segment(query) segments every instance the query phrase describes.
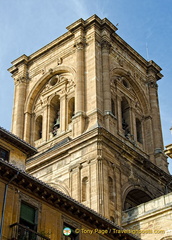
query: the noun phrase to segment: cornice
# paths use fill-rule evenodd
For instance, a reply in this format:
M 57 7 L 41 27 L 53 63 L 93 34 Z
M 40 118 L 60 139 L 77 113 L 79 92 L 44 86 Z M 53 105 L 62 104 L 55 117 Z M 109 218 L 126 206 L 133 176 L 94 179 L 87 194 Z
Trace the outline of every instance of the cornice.
M 31 158 L 27 160 L 27 170 L 30 172 L 37 168 L 37 166 L 44 166 L 50 162 L 50 160 L 55 159 L 55 161 L 58 161 L 57 156 L 61 159 L 63 159 L 73 152 L 74 152 L 78 149 L 84 148 L 82 147 L 91 144 L 96 143 L 101 144 L 99 143 L 105 144 L 114 149 L 115 144 L 115 149 L 120 156 L 122 156 L 130 161 L 131 158 L 134 165 L 141 167 L 146 172 L 156 179 L 160 178 L 162 182 L 166 183 L 172 181 L 172 176 L 168 174 L 151 162 L 146 154 L 136 147 L 132 146 L 132 144 L 128 142 L 128 140 L 121 139 L 115 136 L 102 127 L 99 126 L 85 133 L 78 137 L 73 139 L 69 139 L 65 143 L 65 140 L 63 144 L 58 143 L 51 148 L 46 151 L 42 153 L 39 153 Z
M 73 152 L 74 152 L 78 149 L 81 149 L 85 145 L 93 144 L 93 142 L 97 143 L 98 129 L 96 128 L 92 130 L 83 134 L 80 136 L 73 139 L 69 138 L 69 137 L 64 139 L 59 142 L 56 143 L 53 147 L 32 157 L 27 160 L 27 163 L 26 168 L 28 172 L 31 172 L 35 170 L 39 165 L 39 167 L 44 166 L 50 163 L 50 160 L 52 164 L 52 158 L 53 160 L 54 158 L 53 162 L 56 161 L 58 161 L 57 157 L 61 159 L 63 159 Z
M 162 70 L 160 66 L 156 64 L 153 60 L 148 61 L 146 60 L 136 51 L 126 42 L 116 33 L 114 33 L 110 36 L 112 36 L 112 39 L 116 40 L 119 45 L 124 49 L 126 49 L 131 56 L 133 58 L 138 62 L 146 69 L 147 69 L 147 71 L 153 70 L 156 74 L 157 78 L 158 81 L 160 79 L 164 76 L 159 72 Z
M 95 14 L 93 15 L 86 20 L 83 20 L 82 18 L 73 23 L 67 27 L 67 30 L 71 32 L 73 32 L 80 28 L 84 29 L 85 27 L 85 29 L 93 25 L 96 25 L 103 29 L 103 28 L 107 28 L 108 29 L 112 32 L 118 31 L 117 30 L 116 26 L 113 25 L 107 18 L 101 19 Z

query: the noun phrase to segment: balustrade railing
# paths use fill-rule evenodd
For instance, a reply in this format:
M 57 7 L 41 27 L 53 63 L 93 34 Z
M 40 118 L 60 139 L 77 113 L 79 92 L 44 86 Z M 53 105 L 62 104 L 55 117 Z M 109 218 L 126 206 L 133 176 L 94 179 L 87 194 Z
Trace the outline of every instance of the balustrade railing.
M 49 240 L 51 239 L 45 236 L 44 235 L 32 230 L 27 227 L 23 225 L 18 223 L 15 223 L 11 225 L 10 226 L 11 229 L 12 227 L 11 240 Z

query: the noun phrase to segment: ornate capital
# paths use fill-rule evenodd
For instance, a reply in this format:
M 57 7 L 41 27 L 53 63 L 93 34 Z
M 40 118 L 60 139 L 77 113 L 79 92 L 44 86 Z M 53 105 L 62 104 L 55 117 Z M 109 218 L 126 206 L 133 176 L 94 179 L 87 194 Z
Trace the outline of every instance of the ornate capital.
M 80 41 L 76 41 L 74 45 L 74 48 L 75 46 L 77 50 L 81 50 L 84 49 L 85 45 L 85 41 L 83 40 L 78 40 Z
M 158 84 L 156 82 L 152 81 L 151 81 L 147 83 L 149 84 L 148 85 L 149 87 L 157 89 L 158 88 Z
M 18 85 L 22 83 L 26 83 L 27 79 L 25 76 L 21 76 L 23 77 L 20 77 L 16 78 L 18 77 L 14 78 L 14 81 L 15 85 Z
M 106 40 L 102 40 L 101 45 L 102 49 L 110 50 L 111 46 L 111 44 Z

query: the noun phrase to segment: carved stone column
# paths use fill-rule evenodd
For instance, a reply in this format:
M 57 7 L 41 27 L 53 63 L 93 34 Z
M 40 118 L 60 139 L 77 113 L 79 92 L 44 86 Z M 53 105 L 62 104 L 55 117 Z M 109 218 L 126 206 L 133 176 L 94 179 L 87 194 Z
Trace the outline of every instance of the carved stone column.
M 23 76 L 16 77 L 15 80 L 15 96 L 14 102 L 15 102 L 13 110 L 12 128 L 12 132 L 16 135 L 22 139 L 23 139 L 24 129 L 24 107 L 26 95 L 26 84 L 27 86 L 26 80 L 27 82 L 26 76 L 22 75 Z
M 31 128 L 31 114 L 28 112 L 25 113 L 25 119 L 24 117 L 25 121 L 24 119 L 25 124 L 24 129 L 24 140 L 29 143 L 31 143 L 30 140 L 31 142 L 30 138 Z
M 109 42 L 105 40 L 103 40 L 101 44 L 102 48 L 102 67 L 103 85 L 103 97 L 104 107 L 105 123 L 105 127 L 106 127 L 108 131 L 110 127 L 109 124 L 109 114 L 111 111 L 111 99 L 110 82 L 110 75 L 109 60 L 109 56 L 110 48 L 111 46 Z
M 60 128 L 61 132 L 65 132 L 66 130 L 66 122 L 68 118 L 67 117 L 66 99 L 66 94 L 65 90 L 63 90 L 61 95 L 60 96 Z
M 47 136 L 49 135 L 47 135 L 48 121 L 47 123 L 48 115 L 48 102 L 46 98 L 44 101 L 43 111 L 43 115 L 42 130 L 42 141 L 47 141 Z
M 85 110 L 84 102 L 85 98 L 85 92 L 84 94 L 85 89 L 84 84 L 84 57 L 85 45 L 83 40 L 78 42 L 77 42 L 75 46 L 76 46 L 76 67 L 77 69 L 76 74 L 76 96 L 75 94 L 76 103 L 75 108 L 76 106 L 76 114 L 81 113 L 83 113 Z
M 117 96 L 117 112 L 118 126 L 118 132 L 122 135 L 123 135 L 123 131 L 124 133 L 122 126 L 122 119 L 121 104 L 121 96 L 120 98 L 118 94 Z
M 97 163 L 98 175 L 98 200 L 99 198 L 98 207 L 98 212 L 104 216 L 105 215 L 104 202 L 104 181 L 103 166 L 103 160 L 101 156 L 100 155 L 97 159 Z
M 159 107 L 158 98 L 157 89 L 158 87 L 155 81 L 151 80 L 149 83 L 149 90 L 150 98 L 151 110 L 153 127 L 154 137 L 154 143 L 155 151 L 160 150 L 164 149 L 163 148 L 162 134 L 161 129 L 160 116 Z
M 160 115 L 158 99 L 158 95 L 157 91 L 158 87 L 154 78 L 153 79 L 152 76 L 149 79 L 149 91 L 151 108 L 152 122 L 153 127 L 154 145 L 154 154 L 157 166 L 168 173 L 167 159 L 163 152 L 164 146 L 163 147 L 163 142 L 161 126 Z
M 77 136 L 83 133 L 85 125 L 85 76 L 84 72 L 85 68 L 85 43 L 83 39 L 78 40 L 75 45 L 76 49 L 76 79 L 75 98 L 75 115 L 73 118 L 73 136 Z

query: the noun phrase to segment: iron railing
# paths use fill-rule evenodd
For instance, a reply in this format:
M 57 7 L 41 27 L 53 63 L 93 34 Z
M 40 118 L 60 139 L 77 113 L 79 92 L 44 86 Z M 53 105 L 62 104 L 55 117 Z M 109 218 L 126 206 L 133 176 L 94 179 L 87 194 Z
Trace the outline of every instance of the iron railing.
M 47 237 L 42 234 L 39 233 L 35 231 L 30 229 L 27 227 L 23 225 L 18 223 L 13 223 L 15 224 L 10 225 L 10 228 L 12 228 L 11 238 L 9 239 L 14 240 L 49 240 L 51 239 Z

